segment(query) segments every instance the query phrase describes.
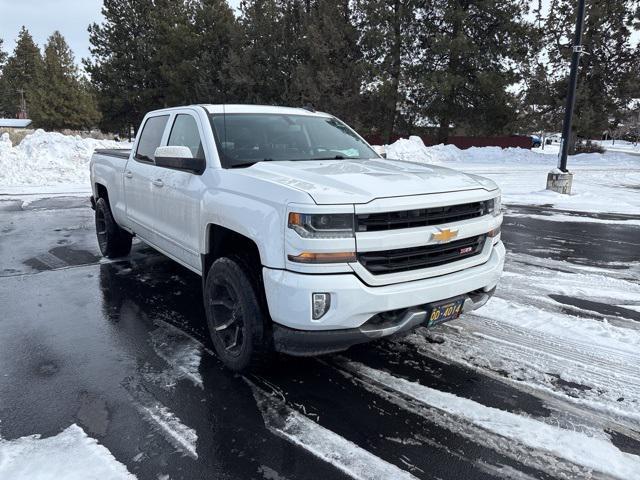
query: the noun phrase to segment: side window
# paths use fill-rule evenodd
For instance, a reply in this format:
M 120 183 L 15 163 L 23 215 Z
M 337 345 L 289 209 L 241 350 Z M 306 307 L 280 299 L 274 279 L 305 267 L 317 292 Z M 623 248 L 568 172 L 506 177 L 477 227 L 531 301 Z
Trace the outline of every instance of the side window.
M 135 158 L 142 161 L 153 162 L 155 150 L 159 147 L 169 116 L 164 114 L 163 116 L 159 116 L 148 118 L 143 127 L 138 144 L 135 156 Z
M 190 149 L 194 158 L 204 159 L 204 153 L 202 143 L 196 121 L 193 116 L 186 114 L 180 114 L 176 116 L 167 144 L 169 146 L 185 146 Z

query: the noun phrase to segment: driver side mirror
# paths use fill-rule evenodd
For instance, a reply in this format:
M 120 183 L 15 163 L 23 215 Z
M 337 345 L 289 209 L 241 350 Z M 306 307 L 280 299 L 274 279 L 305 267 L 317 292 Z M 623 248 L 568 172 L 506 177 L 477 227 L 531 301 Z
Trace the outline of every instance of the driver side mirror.
M 194 158 L 190 149 L 185 146 L 162 146 L 155 149 L 155 165 L 161 167 L 190 172 L 199 175 L 203 173 L 206 167 L 206 160 L 203 158 Z

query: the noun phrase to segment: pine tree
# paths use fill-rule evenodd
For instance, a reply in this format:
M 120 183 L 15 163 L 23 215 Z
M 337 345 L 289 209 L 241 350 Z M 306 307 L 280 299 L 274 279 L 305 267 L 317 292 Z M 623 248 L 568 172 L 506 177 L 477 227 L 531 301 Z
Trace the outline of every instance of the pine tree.
M 149 32 L 143 38 L 147 72 L 152 74 L 148 79 L 148 100 L 153 108 L 174 106 L 195 103 L 196 98 L 194 85 L 197 81 L 196 57 L 205 47 L 200 40 L 202 33 L 197 31 L 194 24 L 194 10 L 199 10 L 206 1 L 190 3 L 185 1 L 167 0 L 154 0 L 154 7 L 148 11 Z
M 562 129 L 563 105 L 561 101 L 561 91 L 566 88 L 566 83 L 553 81 L 545 65 L 540 62 L 535 62 L 530 70 L 527 70 L 523 76 L 523 87 L 520 93 L 519 114 L 517 130 L 539 133 L 544 132 L 558 132 Z
M 2 71 L 8 55 L 3 48 L 3 42 L 4 42 L 2 38 L 0 38 L 0 95 L 2 95 L 4 90 L 3 83 L 3 78 Z M 5 115 L 2 106 L 3 102 L 0 96 L 0 117 L 3 117 Z
M 202 0 L 194 5 L 193 19 L 194 39 L 196 43 L 194 51 L 197 52 L 194 60 L 195 72 L 193 89 L 194 101 L 205 103 L 227 103 L 234 100 L 233 87 L 230 77 L 230 64 L 233 53 L 240 41 L 239 32 L 239 24 L 232 10 L 226 0 Z
M 352 14 L 348 0 L 322 0 L 307 4 L 308 11 L 304 12 L 305 19 L 300 43 L 301 47 L 300 63 L 296 66 L 293 77 L 292 102 L 299 105 L 309 104 L 318 109 L 330 112 L 355 126 L 360 124 L 358 112 L 360 105 L 359 97 L 362 80 L 362 64 L 357 31 L 352 22 Z
M 356 25 L 361 33 L 360 44 L 366 62 L 364 79 L 365 89 L 364 96 L 369 105 L 368 122 L 374 125 L 380 125 L 384 141 L 389 141 L 396 130 L 401 113 L 408 110 L 407 100 L 410 96 L 409 92 L 415 83 L 415 65 L 421 61 L 421 49 L 417 48 L 416 39 L 420 31 L 425 36 L 431 29 L 430 21 L 424 14 L 424 2 L 416 0 L 355 0 L 355 8 Z
M 203 102 L 222 102 L 233 96 L 229 78 L 231 52 L 237 43 L 238 25 L 233 12 L 225 0 L 180 1 L 168 0 L 105 0 L 103 8 L 104 23 L 89 27 L 92 58 L 84 62 L 98 93 L 103 119 L 102 126 L 107 129 L 121 129 L 127 126 L 137 126 L 146 112 L 157 108 Z
M 514 96 L 509 93 L 506 88 L 520 80 L 519 65 L 536 52 L 532 27 L 524 18 L 527 8 L 527 2 L 520 0 L 449 0 L 432 3 L 426 20 L 433 22 L 435 28 L 424 37 L 422 44 L 425 49 L 425 59 L 422 79 L 423 95 L 427 100 L 424 115 L 438 123 L 438 141 L 446 141 L 452 125 L 456 130 L 469 134 L 496 134 L 507 130 L 516 118 L 516 102 Z
M 637 0 L 591 0 L 586 3 L 586 11 L 583 35 L 583 45 L 584 53 L 581 57 L 578 75 L 578 85 L 574 121 L 574 133 L 580 137 L 591 138 L 599 138 L 605 130 L 615 126 L 617 115 L 626 107 L 625 103 L 630 95 L 629 89 L 638 82 L 636 69 L 639 62 L 637 53 L 630 44 L 631 31 L 640 27 L 640 7 Z M 559 90 L 561 106 L 566 95 L 568 70 L 572 48 L 572 41 L 576 13 L 575 2 L 567 0 L 554 0 L 550 6 L 550 12 L 547 19 L 549 68 L 555 75 L 555 80 L 564 86 Z
M 3 47 L 4 41 L 1 37 L 0 39 L 0 74 L 8 56 L 9 55 L 5 52 Z
M 104 23 L 89 26 L 90 51 L 93 58 L 84 60 L 85 67 L 97 92 L 99 107 L 102 114 L 101 128 L 113 131 L 122 131 L 137 127 L 148 110 L 164 106 L 159 100 L 159 78 L 154 34 L 151 22 L 151 12 L 155 6 L 152 0 L 104 0 L 102 11 Z
M 72 52 L 63 36 L 56 30 L 49 38 L 45 46 L 44 59 L 44 77 L 45 81 L 37 95 L 37 106 L 32 115 L 35 125 L 47 129 L 86 129 L 96 125 L 99 119 L 95 99 L 88 89 L 86 83 L 82 81 Z
M 295 95 L 292 91 L 293 73 L 300 60 L 301 50 L 302 21 L 304 20 L 304 6 L 298 0 L 243 0 L 240 5 L 241 15 L 240 23 L 241 39 L 237 47 L 232 53 L 229 67 L 230 79 L 233 84 L 233 96 L 242 102 L 260 104 L 288 104 Z
M 44 63 L 39 48 L 26 28 L 22 27 L 17 39 L 15 49 L 6 62 L 2 70 L 2 77 L 0 83 L 0 110 L 7 116 L 13 117 L 19 112 L 21 101 L 21 95 L 24 95 L 30 115 L 37 115 L 37 102 L 38 96 L 44 82 Z

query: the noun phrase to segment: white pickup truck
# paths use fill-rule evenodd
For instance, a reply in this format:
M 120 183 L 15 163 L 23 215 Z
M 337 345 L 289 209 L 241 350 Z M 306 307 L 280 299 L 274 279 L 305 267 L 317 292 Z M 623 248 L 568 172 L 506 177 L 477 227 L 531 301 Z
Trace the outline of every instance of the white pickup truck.
M 407 332 L 419 326 L 431 327 L 483 305 L 493 293 L 503 269 L 505 249 L 500 239 L 500 192 L 492 180 L 436 166 L 383 158 L 346 124 L 328 114 L 309 109 L 244 105 L 198 105 L 151 111 L 145 117 L 131 150 L 96 150 L 90 165 L 98 243 L 104 256 L 117 257 L 129 254 L 133 235 L 202 277 L 207 323 L 216 352 L 227 367 L 238 371 L 264 365 L 275 351 L 296 355 L 313 355 L 343 350 L 354 344 Z

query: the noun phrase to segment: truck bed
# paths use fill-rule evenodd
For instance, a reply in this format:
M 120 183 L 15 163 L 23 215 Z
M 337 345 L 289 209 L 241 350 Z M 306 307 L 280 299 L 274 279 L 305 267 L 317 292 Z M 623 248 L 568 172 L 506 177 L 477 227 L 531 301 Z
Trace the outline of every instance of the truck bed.
M 95 153 L 102 155 L 116 157 L 126 159 L 128 159 L 131 151 L 131 149 L 95 149 Z

